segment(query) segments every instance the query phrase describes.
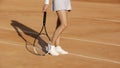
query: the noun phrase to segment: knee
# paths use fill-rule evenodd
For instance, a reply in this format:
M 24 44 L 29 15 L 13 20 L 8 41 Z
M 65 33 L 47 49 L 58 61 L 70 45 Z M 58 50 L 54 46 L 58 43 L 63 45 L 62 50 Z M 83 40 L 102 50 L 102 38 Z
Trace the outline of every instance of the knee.
M 63 23 L 62 26 L 63 28 L 67 28 L 68 24 L 67 23 Z

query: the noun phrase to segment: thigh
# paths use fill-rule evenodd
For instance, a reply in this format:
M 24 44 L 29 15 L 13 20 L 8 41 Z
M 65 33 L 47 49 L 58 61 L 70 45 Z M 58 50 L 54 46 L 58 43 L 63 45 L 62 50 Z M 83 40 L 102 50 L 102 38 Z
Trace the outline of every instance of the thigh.
M 60 24 L 67 24 L 67 11 L 65 10 L 58 10 L 60 11 L 56 11 L 58 17 L 60 22 Z

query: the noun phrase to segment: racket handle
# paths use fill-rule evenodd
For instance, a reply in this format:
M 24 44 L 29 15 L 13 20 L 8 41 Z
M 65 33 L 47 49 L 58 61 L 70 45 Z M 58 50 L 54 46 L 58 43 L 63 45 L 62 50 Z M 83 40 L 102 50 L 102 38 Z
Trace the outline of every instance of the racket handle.
M 43 24 L 45 27 L 46 23 L 46 18 L 47 12 L 44 12 L 43 20 Z

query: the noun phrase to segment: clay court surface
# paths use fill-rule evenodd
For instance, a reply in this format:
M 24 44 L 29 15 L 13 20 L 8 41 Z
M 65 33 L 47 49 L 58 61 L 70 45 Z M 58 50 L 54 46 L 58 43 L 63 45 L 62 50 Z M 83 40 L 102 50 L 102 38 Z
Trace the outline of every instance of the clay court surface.
M 108 3 L 98 2 L 85 2 L 77 0 L 72 0 L 73 11 L 70 12 L 68 16 L 69 18 L 68 28 L 63 32 L 61 40 L 61 46 L 66 50 L 70 52 L 68 55 L 61 55 L 56 57 L 48 55 L 46 56 L 39 56 L 32 54 L 28 51 L 26 50 L 25 45 L 25 41 L 18 35 L 16 31 L 11 24 L 16 23 L 16 25 L 22 24 L 23 27 L 20 28 L 28 27 L 25 29 L 28 30 L 33 30 L 38 33 L 42 25 L 42 12 L 41 12 L 43 4 L 42 5 L 43 1 L 37 0 L 36 1 L 30 0 L 23 0 L 25 1 L 19 0 L 0 0 L 0 68 L 120 68 L 120 5 L 117 1 L 117 3 L 111 3 L 113 2 Z M 48 11 L 47 22 L 47 29 L 50 36 L 52 35 L 55 26 L 56 20 L 56 14 L 49 9 Z M 30 36 L 23 33 L 22 30 L 19 30 L 23 37 L 29 41 L 32 42 L 34 38 Z M 16 21 L 16 22 L 13 22 L 13 20 Z

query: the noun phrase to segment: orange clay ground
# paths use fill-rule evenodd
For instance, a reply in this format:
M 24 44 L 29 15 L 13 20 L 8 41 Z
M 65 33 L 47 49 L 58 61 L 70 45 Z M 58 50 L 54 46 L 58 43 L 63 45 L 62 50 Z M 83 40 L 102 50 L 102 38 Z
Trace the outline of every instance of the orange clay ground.
M 56 57 L 48 55 L 46 56 L 37 56 L 27 51 L 25 47 L 25 43 L 23 39 L 19 36 L 18 35 L 16 31 L 11 24 L 14 23 L 12 20 L 16 21 L 16 25 L 22 24 L 27 27 L 28 31 L 33 30 L 38 33 L 42 25 L 42 12 L 41 12 L 43 4 L 42 5 L 43 1 L 37 0 L 4 0 L 0 0 L 0 68 L 120 68 L 120 4 L 114 2 L 115 0 L 112 1 L 115 3 L 91 2 L 85 2 L 77 0 L 72 0 L 72 4 L 73 10 L 69 13 L 68 17 L 69 19 L 68 28 L 63 32 L 61 40 L 61 46 L 66 50 L 70 52 L 68 55 L 61 55 Z M 48 32 L 51 36 L 55 28 L 56 18 L 56 14 L 49 9 L 48 11 L 47 22 L 47 28 Z M 33 41 L 33 38 L 28 35 L 25 34 L 21 31 L 22 36 L 29 41 Z M 25 27 L 20 27 L 23 28 Z

